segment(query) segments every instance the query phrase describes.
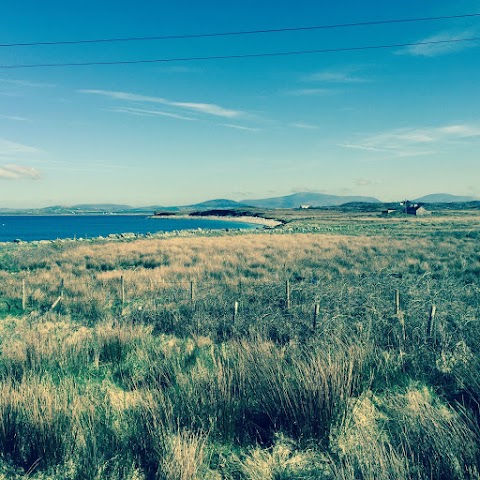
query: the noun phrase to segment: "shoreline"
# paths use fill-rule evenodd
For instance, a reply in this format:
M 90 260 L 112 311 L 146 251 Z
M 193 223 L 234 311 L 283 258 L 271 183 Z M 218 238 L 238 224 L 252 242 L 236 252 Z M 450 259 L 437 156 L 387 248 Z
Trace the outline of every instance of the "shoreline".
M 273 219 L 269 219 L 261 217 L 245 216 L 216 216 L 212 215 L 206 216 L 197 215 L 193 216 L 187 215 L 155 215 L 148 218 L 157 219 L 184 219 L 193 220 L 200 219 L 222 221 L 222 220 L 243 223 L 253 224 L 258 225 L 262 225 L 268 228 L 274 228 L 284 224 L 284 222 L 277 220 Z
M 243 223 L 253 225 L 263 226 L 264 228 L 258 228 L 252 227 L 251 229 L 243 228 L 196 228 L 165 231 L 161 230 L 156 232 L 140 233 L 127 232 L 119 233 L 114 233 L 103 236 L 87 237 L 67 237 L 52 239 L 25 240 L 19 239 L 8 241 L 0 241 L 0 246 L 25 245 L 42 245 L 56 243 L 100 242 L 111 241 L 129 241 L 141 239 L 164 238 L 168 238 L 173 236 L 182 237 L 187 237 L 196 236 L 200 234 L 212 234 L 216 235 L 226 231 L 243 233 L 248 231 L 252 232 L 272 229 L 279 225 L 283 225 L 283 222 L 275 220 L 258 217 L 240 216 L 242 217 L 227 216 L 223 217 L 215 216 L 196 216 L 180 215 L 170 216 L 147 216 L 147 218 L 170 219 L 206 220 L 211 220 Z

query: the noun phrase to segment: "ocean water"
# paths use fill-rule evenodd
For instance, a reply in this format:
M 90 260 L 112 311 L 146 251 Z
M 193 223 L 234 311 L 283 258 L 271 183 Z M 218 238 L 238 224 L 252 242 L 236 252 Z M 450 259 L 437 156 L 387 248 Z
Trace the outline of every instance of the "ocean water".
M 258 228 L 258 225 L 222 220 L 210 220 L 198 218 L 186 219 L 165 218 L 159 219 L 141 215 L 74 215 L 70 216 L 0 216 L 0 242 L 9 242 L 17 240 L 27 241 L 42 240 L 51 240 L 67 238 L 92 238 L 100 236 L 106 237 L 110 234 L 131 233 L 140 234 L 153 233 L 161 231 L 168 232 L 176 230 L 200 229 L 225 229 Z

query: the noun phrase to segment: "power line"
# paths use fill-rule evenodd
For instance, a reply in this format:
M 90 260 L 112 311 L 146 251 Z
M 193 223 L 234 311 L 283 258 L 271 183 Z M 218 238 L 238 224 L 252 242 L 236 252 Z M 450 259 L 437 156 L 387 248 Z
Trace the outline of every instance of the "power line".
M 68 45 L 106 43 L 122 42 L 185 39 L 195 39 L 213 37 L 221 37 L 288 32 L 309 31 L 314 30 L 347 28 L 367 26 L 433 21 L 480 17 L 480 13 L 472 13 L 468 14 L 454 15 L 398 19 L 391 19 L 375 21 L 368 21 L 351 23 L 333 24 L 310 26 L 291 27 L 268 29 L 236 31 L 193 34 L 185 34 L 154 36 L 130 37 L 74 40 L 70 41 L 49 41 L 6 43 L 0 44 L 0 48 L 32 46 Z
M 374 50 L 400 48 L 427 45 L 433 45 L 457 43 L 480 41 L 480 37 L 472 37 L 470 38 L 464 38 L 407 43 L 380 45 L 336 48 L 308 50 L 277 52 L 272 52 L 245 54 L 189 57 L 137 60 L 111 61 L 75 62 L 65 63 L 49 63 L 0 65 L 0 69 L 52 68 L 67 67 L 90 66 L 100 66 L 123 65 L 165 63 L 196 61 L 222 60 L 231 59 L 242 59 L 266 57 L 294 56 L 301 55 L 356 51 Z

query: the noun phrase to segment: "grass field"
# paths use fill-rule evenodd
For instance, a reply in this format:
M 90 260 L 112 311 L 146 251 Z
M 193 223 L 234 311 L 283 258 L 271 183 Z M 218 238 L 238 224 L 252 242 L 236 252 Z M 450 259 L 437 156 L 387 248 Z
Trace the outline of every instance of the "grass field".
M 480 479 L 480 214 L 473 212 L 436 214 L 424 219 L 388 218 L 332 212 L 277 212 L 288 223 L 270 232 L 176 237 L 117 242 L 79 242 L 5 246 L 0 252 L 0 479 L 273 479 Z

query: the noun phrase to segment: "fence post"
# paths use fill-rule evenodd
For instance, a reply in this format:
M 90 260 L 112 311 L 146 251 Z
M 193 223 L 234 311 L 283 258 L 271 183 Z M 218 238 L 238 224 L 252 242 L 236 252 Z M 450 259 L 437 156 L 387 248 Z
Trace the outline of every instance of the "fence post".
M 194 303 L 195 299 L 195 294 L 194 281 L 191 281 L 190 284 L 190 299 L 192 304 Z
M 319 314 L 320 309 L 320 305 L 318 303 L 314 305 L 314 309 L 313 324 L 313 329 L 315 329 L 317 325 L 317 321 Z
M 25 279 L 22 279 L 22 309 L 25 313 L 26 309 L 27 299 L 26 282 Z
M 288 279 L 287 278 L 285 285 L 285 309 L 287 312 L 290 308 L 290 283 Z
M 400 293 L 399 289 L 396 289 L 395 292 L 395 308 L 396 316 L 398 317 L 400 314 Z
M 429 318 L 427 326 L 427 330 L 426 334 L 428 340 L 434 340 L 435 328 L 436 304 L 432 304 L 430 311 Z
M 53 310 L 58 304 L 61 301 L 62 297 L 63 296 L 58 296 L 56 300 L 54 302 L 50 308 L 50 310 Z
M 235 301 L 234 304 L 233 315 L 232 322 L 233 324 L 237 321 L 236 320 L 238 313 L 239 302 L 237 301 Z
M 64 280 L 62 279 L 59 286 L 59 295 L 52 305 L 50 309 L 51 310 L 53 310 L 59 303 L 62 299 L 64 294 Z
M 120 287 L 121 303 L 122 315 L 123 313 L 125 302 L 125 284 L 124 277 L 125 276 L 121 275 L 120 280 Z

